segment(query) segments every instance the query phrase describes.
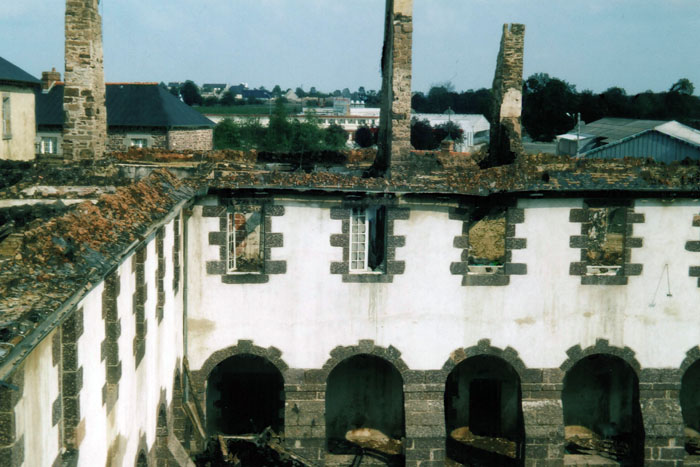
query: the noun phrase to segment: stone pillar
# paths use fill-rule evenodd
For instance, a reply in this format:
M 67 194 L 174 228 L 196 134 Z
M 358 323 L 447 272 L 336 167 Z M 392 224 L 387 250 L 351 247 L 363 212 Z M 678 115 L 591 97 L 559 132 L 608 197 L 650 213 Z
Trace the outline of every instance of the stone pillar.
M 319 370 L 287 369 L 284 374 L 285 385 L 284 434 L 286 447 L 309 461 L 323 465 L 331 465 L 326 463 L 325 400 L 326 387 L 325 380 L 325 373 Z M 348 462 L 340 465 L 348 465 Z
M 71 159 L 96 159 L 104 156 L 107 132 L 103 62 L 102 29 L 101 18 L 98 11 L 99 0 L 66 0 L 65 31 L 65 82 L 63 106 L 65 115 L 63 131 L 63 147 L 64 157 Z
M 406 428 L 405 451 L 406 467 L 444 466 L 446 457 L 445 446 L 444 383 L 447 376 L 441 371 L 410 371 L 405 374 L 404 389 L 405 418 Z
M 528 369 L 523 376 L 522 387 L 522 406 L 525 429 L 525 467 L 564 466 L 564 431 L 563 408 L 561 400 L 564 372 L 559 369 Z
M 520 24 L 505 24 L 503 32 L 493 85 L 492 118 L 492 123 L 490 135 L 490 146 L 489 165 L 493 166 L 507 164 L 513 162 L 518 154 L 522 154 L 521 129 L 522 99 L 523 67 L 525 26 Z
M 684 427 L 679 398 L 680 394 L 681 381 L 680 370 L 674 369 L 643 369 L 640 376 L 640 402 L 645 433 L 644 454 L 644 465 L 656 467 L 665 466 L 681 466 L 685 457 L 684 438 Z
M 381 63 L 383 76 L 378 151 L 373 170 L 384 174 L 392 164 L 400 163 L 408 158 L 411 150 L 410 137 L 412 61 L 412 6 L 413 0 L 387 0 L 384 43 Z

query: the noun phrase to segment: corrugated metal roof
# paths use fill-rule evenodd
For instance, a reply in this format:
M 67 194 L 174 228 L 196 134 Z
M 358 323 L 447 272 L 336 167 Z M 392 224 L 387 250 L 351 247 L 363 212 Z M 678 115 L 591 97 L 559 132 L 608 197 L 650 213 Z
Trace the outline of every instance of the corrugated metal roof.
M 584 125 L 582 129 L 585 133 L 600 138 L 603 143 L 611 143 L 656 127 L 665 123 L 667 121 L 655 120 L 644 120 L 616 118 L 604 118 Z
M 1 57 L 0 58 L 0 81 L 18 83 L 23 83 L 35 85 L 40 84 L 40 81 L 29 74 L 20 68 Z
M 670 136 L 684 141 L 690 144 L 695 145 L 700 147 L 700 131 L 699 131 L 675 121 L 671 121 L 657 127 L 655 129 L 660 132 Z
M 187 128 L 196 127 L 214 127 L 214 123 L 175 97 L 167 90 L 156 84 L 106 84 L 106 101 L 108 126 L 180 127 Z M 36 105 L 36 115 L 37 125 L 48 126 L 61 126 L 63 122 L 63 85 L 56 85 L 47 93 L 37 92 Z

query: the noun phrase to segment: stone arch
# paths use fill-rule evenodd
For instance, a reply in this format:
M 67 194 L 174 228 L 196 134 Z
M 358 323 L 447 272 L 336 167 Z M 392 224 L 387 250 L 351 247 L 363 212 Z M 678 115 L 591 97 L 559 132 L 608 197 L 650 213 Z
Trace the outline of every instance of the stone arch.
M 135 467 L 148 467 L 149 464 L 152 464 L 151 460 L 148 455 L 148 449 L 146 437 L 146 434 L 142 432 L 140 434 L 138 446 L 134 462 Z
M 587 357 L 598 354 L 613 356 L 617 357 L 623 360 L 633 369 L 636 374 L 637 378 L 641 380 L 641 366 L 635 357 L 635 353 L 630 347 L 620 347 L 610 346 L 608 339 L 597 339 L 595 345 L 582 349 L 580 345 L 573 346 L 566 351 L 568 357 L 559 368 L 565 373 L 571 369 L 577 363 Z
M 684 373 L 697 361 L 700 360 L 700 346 L 696 346 L 686 352 L 686 356 L 680 366 L 679 378 L 681 378 Z
M 481 339 L 475 346 L 457 349 L 451 353 L 449 358 L 442 367 L 442 371 L 446 379 L 453 369 L 463 361 L 469 358 L 482 355 L 498 357 L 508 363 L 517 372 L 519 377 L 522 382 L 527 375 L 528 370 L 523 361 L 521 360 L 517 351 L 511 347 L 507 347 L 504 349 L 492 346 L 490 339 Z
M 360 340 L 357 346 L 338 346 L 330 352 L 330 358 L 326 361 L 321 370 L 324 383 L 333 369 L 341 362 L 351 357 L 359 355 L 369 355 L 381 358 L 392 364 L 398 371 L 405 383 L 407 374 L 411 371 L 401 357 L 401 352 L 393 346 L 386 347 L 376 346 L 373 340 Z
M 265 348 L 254 345 L 252 340 L 239 340 L 236 345 L 215 351 L 204 363 L 200 369 L 192 372 L 193 386 L 201 401 L 204 401 L 206 385 L 206 381 L 214 368 L 228 358 L 239 355 L 247 354 L 265 358 L 273 365 L 275 366 L 284 377 L 286 370 L 290 367 L 281 359 L 282 351 L 274 347 Z
M 175 462 L 175 461 L 168 447 L 168 439 L 170 430 L 172 423 L 172 414 L 168 412 L 166 389 L 161 387 L 159 400 L 156 411 L 156 437 L 149 453 L 149 460 L 151 464 L 158 465 L 166 465 L 170 462 Z

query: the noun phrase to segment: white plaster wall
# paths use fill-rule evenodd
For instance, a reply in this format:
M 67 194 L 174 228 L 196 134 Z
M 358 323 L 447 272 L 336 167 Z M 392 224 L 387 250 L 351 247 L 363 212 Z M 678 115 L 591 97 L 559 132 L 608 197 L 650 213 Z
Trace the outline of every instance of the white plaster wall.
M 0 86 L 0 96 L 6 93 L 10 95 L 11 129 L 12 138 L 6 140 L 0 133 L 0 159 L 13 160 L 33 160 L 35 157 L 35 139 L 36 131 L 35 108 L 35 97 L 33 89 L 10 86 Z M 2 108 L 0 105 L 0 119 L 5 117 L 2 114 Z
M 461 287 L 461 277 L 449 274 L 450 262 L 459 261 L 461 251 L 453 247 L 453 238 L 461 233 L 461 222 L 448 219 L 448 208 L 411 206 L 410 220 L 395 222 L 395 235 L 406 235 L 406 247 L 396 249 L 397 259 L 406 261 L 406 274 L 394 276 L 393 284 L 343 284 L 341 275 L 330 275 L 330 261 L 341 261 L 342 249 L 330 246 L 330 235 L 341 231 L 341 221 L 330 219 L 330 207 L 304 202 L 286 202 L 284 217 L 272 217 L 272 232 L 284 233 L 284 247 L 272 249 L 272 260 L 287 260 L 287 274 L 270 276 L 269 284 L 222 284 L 220 276 L 206 275 L 206 261 L 218 259 L 218 247 L 208 245 L 208 232 L 218 231 L 219 218 L 201 218 L 201 207 L 196 207 L 188 226 L 189 307 L 188 312 L 189 360 L 196 370 L 214 351 L 234 345 L 241 339 L 249 339 L 261 347 L 278 346 L 290 368 L 319 368 L 327 361 L 331 350 L 340 345 L 356 345 L 359 339 L 373 339 L 377 345 L 397 347 L 411 369 L 440 369 L 454 349 L 475 345 L 480 339 L 487 338 L 498 348 L 513 347 L 529 367 L 557 367 L 567 359 L 566 350 L 575 345 L 592 346 L 598 338 L 610 339 L 611 345 L 631 347 L 643 367 L 678 367 L 688 350 L 699 343 L 700 290 L 696 279 L 688 276 L 689 265 L 700 265 L 700 254 L 685 251 L 685 241 L 700 238 L 700 229 L 691 227 L 692 216 L 700 211 L 698 200 L 677 201 L 669 206 L 653 200 L 637 202 L 636 212 L 645 213 L 646 223 L 634 225 L 634 237 L 643 237 L 643 247 L 632 249 L 632 263 L 643 263 L 643 275 L 629 278 L 628 286 L 581 285 L 581 277 L 569 275 L 569 263 L 579 261 L 581 251 L 569 247 L 570 236 L 580 234 L 580 224 L 569 222 L 570 209 L 582 207 L 582 200 L 523 199 L 518 206 L 525 209 L 525 223 L 516 225 L 516 237 L 527 238 L 527 249 L 513 251 L 513 263 L 527 263 L 528 275 L 511 277 L 509 287 Z M 665 281 L 657 296 L 654 307 L 650 307 L 664 264 L 669 264 L 672 297 L 666 297 Z
M 52 340 L 57 330 L 53 330 L 31 353 L 24 362 L 24 382 L 23 395 L 15 407 L 16 434 L 18 439 L 24 435 L 24 461 L 23 465 L 27 467 L 51 465 L 59 453 L 59 425 L 52 426 L 52 405 L 57 398 L 59 391 L 58 366 L 52 366 Z

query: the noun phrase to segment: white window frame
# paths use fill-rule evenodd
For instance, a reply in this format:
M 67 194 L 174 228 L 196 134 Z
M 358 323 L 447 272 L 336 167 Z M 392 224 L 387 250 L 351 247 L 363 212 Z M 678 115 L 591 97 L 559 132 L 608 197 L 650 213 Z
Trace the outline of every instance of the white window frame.
M 40 136 L 40 154 L 50 154 L 54 155 L 58 154 L 58 136 Z M 49 147 L 47 148 L 47 142 Z
M 350 219 L 349 246 L 349 273 L 371 273 L 375 272 L 368 269 L 368 261 L 369 227 L 368 222 L 367 209 L 363 208 L 353 208 Z M 363 258 L 358 260 L 360 254 Z M 356 264 L 359 262 L 363 263 L 360 265 Z
M 148 138 L 143 138 L 135 137 L 137 138 L 132 137 L 131 139 L 130 137 L 130 147 L 143 148 L 148 148 L 149 146 L 148 142 L 149 144 Z
M 241 214 L 245 216 L 245 212 L 237 210 L 227 212 L 226 249 L 226 266 L 227 274 L 264 274 L 262 268 L 257 271 L 242 271 L 238 270 L 236 250 L 235 252 L 237 242 L 235 224 L 235 217 L 237 214 Z M 261 230 L 259 239 L 261 252 L 264 252 L 264 247 L 263 243 L 264 239 L 264 232 Z M 261 208 L 260 215 L 265 219 Z

